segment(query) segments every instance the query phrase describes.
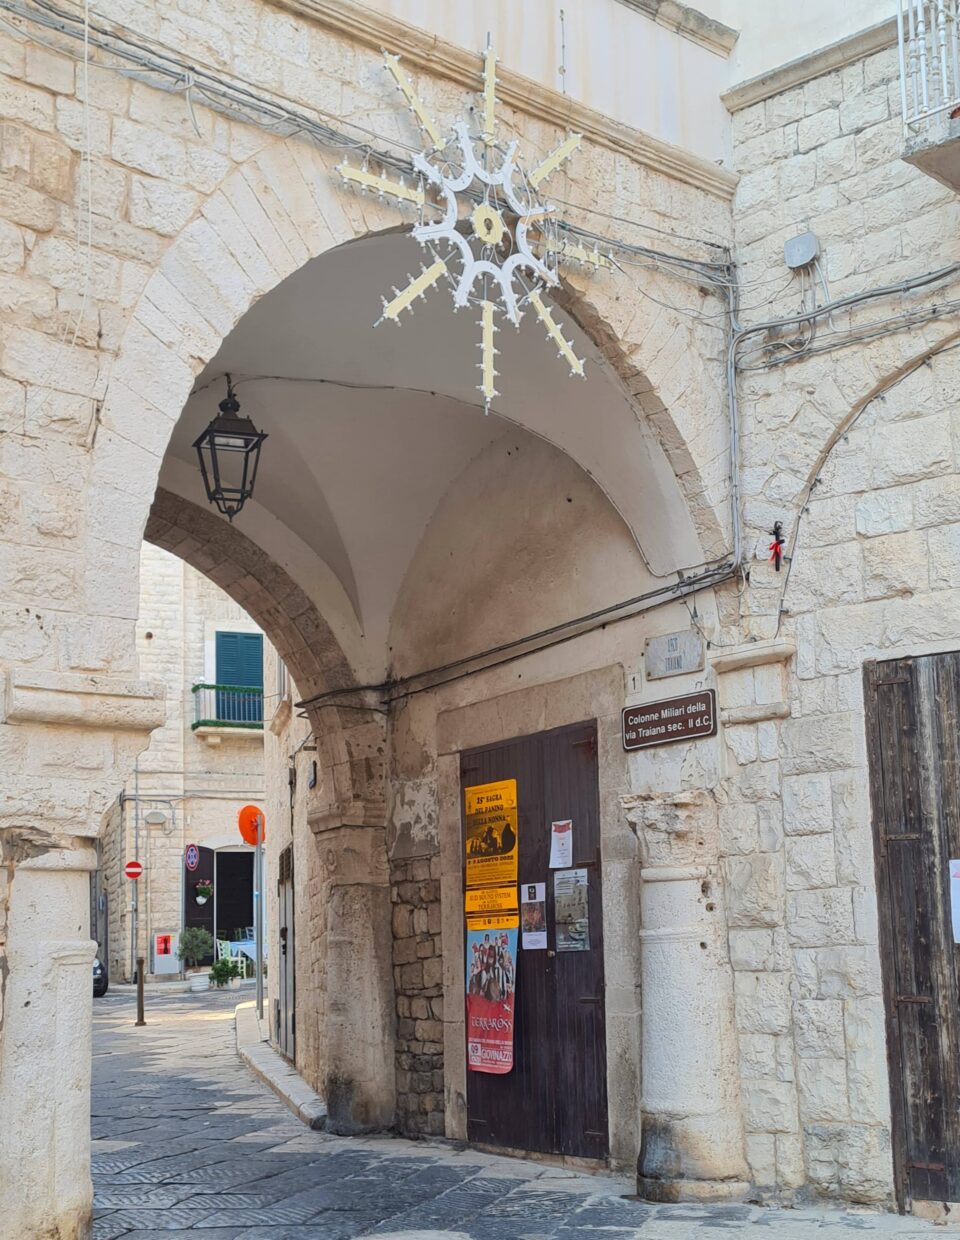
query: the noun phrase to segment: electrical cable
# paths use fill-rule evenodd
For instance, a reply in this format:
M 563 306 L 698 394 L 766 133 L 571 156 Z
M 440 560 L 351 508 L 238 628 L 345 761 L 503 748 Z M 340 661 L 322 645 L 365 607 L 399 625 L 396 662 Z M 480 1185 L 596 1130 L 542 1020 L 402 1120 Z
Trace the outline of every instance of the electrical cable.
M 228 82 L 214 72 L 185 63 L 169 48 L 157 41 L 134 39 L 102 25 L 91 24 L 89 38 L 93 45 L 142 71 L 167 78 L 176 84 L 177 88 L 205 96 L 212 105 L 229 105 L 228 111 L 238 108 L 259 113 L 261 127 L 286 126 L 288 134 L 303 133 L 324 146 L 353 150 L 400 174 L 416 175 L 411 162 L 345 134 L 341 130 L 312 118 L 281 97 L 268 98 L 238 81 Z M 0 0 L 0 9 L 28 21 L 38 23 L 69 37 L 80 37 L 76 28 L 78 18 L 47 0 L 32 0 L 32 9 L 22 0 Z M 728 263 L 705 262 L 601 237 L 602 244 L 645 255 L 660 257 L 666 265 L 680 265 L 701 270 L 702 278 L 709 281 L 711 274 L 728 270 Z M 355 123 L 333 117 L 336 122 L 381 142 L 383 136 Z M 597 235 L 565 221 L 564 229 L 587 240 L 597 240 Z M 392 137 L 390 142 L 411 154 L 419 154 L 419 149 Z M 651 227 L 650 231 L 680 238 L 686 236 Z M 722 248 L 702 239 L 686 237 L 698 244 Z M 643 223 L 608 217 L 644 229 Z M 318 117 L 331 115 L 314 108 Z M 59 51 L 64 50 L 54 44 L 47 44 Z M 271 124 L 263 125 L 264 116 Z
M 329 690 L 294 704 L 302 710 L 338 705 L 331 699 L 361 693 L 389 693 L 387 703 L 461 679 L 535 654 L 613 623 L 629 619 L 648 610 L 727 580 L 737 574 L 736 566 L 728 564 L 690 577 L 683 577 L 672 583 L 580 616 L 441 665 L 389 681 Z M 442 675 L 447 672 L 457 673 L 445 679 L 406 691 L 396 692 L 427 677 Z M 486 659 L 495 660 L 476 667 L 467 666 Z
M 771 320 L 741 328 L 731 342 L 731 350 L 736 352 L 744 339 L 761 332 L 775 331 L 788 327 L 796 327 L 811 323 L 822 317 L 827 317 L 839 310 L 862 305 L 882 297 L 910 292 L 941 282 L 960 272 L 960 263 L 952 263 L 936 270 L 898 282 L 851 294 L 800 314 Z
M 861 344 L 938 319 L 960 310 L 960 297 L 938 303 L 898 315 L 870 321 L 861 325 L 821 336 L 821 343 L 817 346 L 804 349 L 796 355 L 769 359 L 763 363 L 751 364 L 738 360 L 738 372 L 753 372 L 771 369 L 787 363 L 838 349 Z M 765 345 L 747 352 L 748 357 L 761 355 Z

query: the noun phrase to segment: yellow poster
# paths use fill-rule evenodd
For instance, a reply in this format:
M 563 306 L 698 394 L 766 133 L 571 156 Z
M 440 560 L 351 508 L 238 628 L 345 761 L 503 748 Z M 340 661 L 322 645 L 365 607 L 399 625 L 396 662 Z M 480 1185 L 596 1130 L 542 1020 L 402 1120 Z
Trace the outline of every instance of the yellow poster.
M 513 910 L 518 909 L 517 887 L 506 887 L 468 889 L 465 893 L 465 911 L 468 915 L 472 914 Z
M 485 916 L 471 916 L 467 918 L 467 931 L 473 933 L 495 930 L 516 930 L 519 925 L 519 914 L 515 912 L 511 914 L 496 914 Z
M 516 885 L 518 872 L 517 811 L 517 781 L 512 779 L 465 788 L 465 884 L 467 888 Z

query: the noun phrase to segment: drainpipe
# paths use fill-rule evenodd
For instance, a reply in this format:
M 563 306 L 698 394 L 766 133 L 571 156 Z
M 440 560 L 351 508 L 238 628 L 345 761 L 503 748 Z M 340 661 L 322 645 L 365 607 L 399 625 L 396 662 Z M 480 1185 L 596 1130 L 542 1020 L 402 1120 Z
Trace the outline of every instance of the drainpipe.
M 185 831 L 182 829 L 180 841 L 180 863 L 179 867 L 180 881 L 180 928 L 178 944 L 181 940 L 185 929 L 185 908 L 186 896 L 185 873 Z M 181 959 L 180 963 L 179 978 L 185 978 L 185 962 Z M 186 812 L 183 817 L 186 819 Z
M 137 884 L 136 880 L 131 880 L 131 942 L 130 975 L 132 981 L 136 965 L 138 940 L 138 905 Z M 139 832 L 140 810 L 139 787 L 139 759 L 136 759 L 134 770 L 134 859 L 139 861 Z

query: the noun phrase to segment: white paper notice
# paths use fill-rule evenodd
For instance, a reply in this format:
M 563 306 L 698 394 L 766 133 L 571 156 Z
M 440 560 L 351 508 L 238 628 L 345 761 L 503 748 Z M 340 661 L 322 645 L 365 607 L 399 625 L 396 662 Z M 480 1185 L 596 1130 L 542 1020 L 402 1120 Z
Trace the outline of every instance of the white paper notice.
M 547 948 L 547 934 L 545 892 L 545 883 L 520 884 L 521 903 L 520 907 L 521 943 L 523 950 L 542 950 Z
M 549 862 L 549 869 L 565 869 L 572 866 L 573 849 L 572 820 L 552 821 L 551 828 L 551 846 Z
M 953 939 L 954 943 L 960 944 L 960 859 L 949 860 L 951 910 Z

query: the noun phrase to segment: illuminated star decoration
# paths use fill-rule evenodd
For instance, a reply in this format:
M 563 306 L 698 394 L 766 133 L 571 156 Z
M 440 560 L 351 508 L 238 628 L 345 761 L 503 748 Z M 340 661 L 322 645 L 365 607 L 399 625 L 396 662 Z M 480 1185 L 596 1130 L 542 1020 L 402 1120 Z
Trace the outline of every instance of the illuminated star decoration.
M 472 118 L 480 132 L 471 132 L 468 122 L 457 122 L 445 137 L 416 93 L 397 56 L 384 52 L 385 64 L 424 136 L 427 149 L 413 158 L 416 184 L 399 178 L 342 163 L 337 168 L 345 184 L 416 207 L 419 218 L 411 233 L 432 260 L 384 305 L 380 321 L 400 322 L 400 315 L 442 280 L 451 286 L 455 311 L 470 305 L 479 310 L 480 390 L 487 413 L 496 395 L 496 314 L 503 314 L 518 329 L 525 307 L 531 306 L 573 376 L 584 377 L 584 366 L 543 297 L 545 290 L 558 285 L 557 262 L 568 259 L 596 269 L 613 267 L 610 258 L 562 236 L 554 207 L 539 198 L 540 186 L 580 147 L 581 135 L 572 133 L 527 174 L 517 160 L 517 140 L 502 144 L 496 137 L 496 56 L 489 45 L 484 55 L 482 105 Z

